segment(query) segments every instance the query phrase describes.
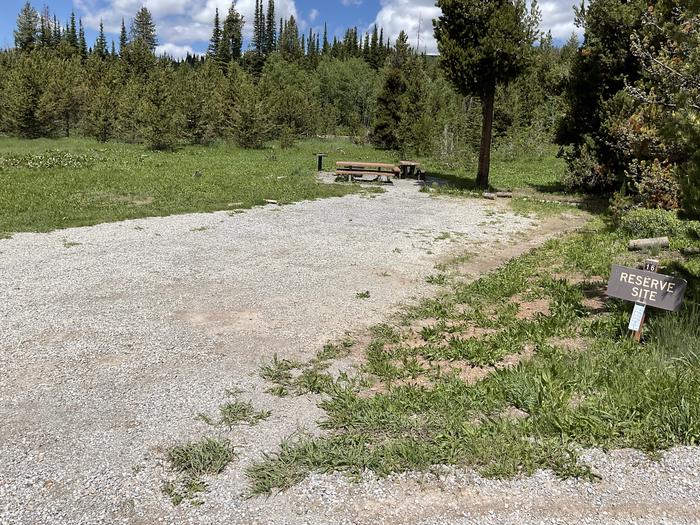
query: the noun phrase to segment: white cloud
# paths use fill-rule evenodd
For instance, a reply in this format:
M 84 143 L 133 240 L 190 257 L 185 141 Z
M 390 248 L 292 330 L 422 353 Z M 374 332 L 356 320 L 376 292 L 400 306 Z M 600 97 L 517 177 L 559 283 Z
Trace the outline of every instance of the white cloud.
M 394 42 L 402 29 L 408 34 L 410 45 L 414 47 L 420 42 L 420 51 L 426 50 L 430 54 L 437 53 L 437 45 L 433 35 L 432 19 L 438 17 L 441 12 L 439 8 L 435 6 L 435 0 L 383 0 L 381 9 L 378 14 L 375 23 L 384 30 L 384 34 Z M 419 26 L 420 28 L 420 39 L 419 38 Z
M 158 55 L 164 54 L 176 59 L 184 58 L 188 53 L 192 55 L 198 54 L 191 48 L 193 47 L 187 45 L 181 46 L 171 43 L 167 43 L 162 45 L 157 46 L 156 51 Z
M 223 21 L 231 4 L 231 0 L 74 0 L 76 10 L 86 26 L 94 29 L 98 28 L 101 19 L 106 32 L 116 34 L 120 31 L 121 18 L 125 19 L 128 28 L 131 19 L 142 5 L 146 6 L 153 14 L 156 25 L 159 41 L 165 43 L 162 47 L 177 45 L 177 51 L 181 51 L 194 44 L 207 42 L 211 35 L 215 11 L 218 7 L 220 17 Z M 250 38 L 255 8 L 255 0 L 237 0 L 236 5 L 238 12 L 242 14 L 246 22 L 244 30 L 246 36 Z M 275 16 L 277 20 L 293 16 L 299 20 L 295 0 L 275 0 Z
M 402 29 L 408 33 L 410 45 L 415 47 L 420 40 L 420 51 L 426 51 L 430 54 L 437 53 L 437 44 L 434 38 L 432 20 L 440 16 L 441 12 L 433 0 L 381 0 L 382 7 L 377 15 L 375 22 L 379 27 L 383 27 L 386 35 L 393 41 L 397 38 L 399 33 Z M 539 4 L 542 15 L 541 29 L 544 31 L 551 30 L 554 38 L 566 40 L 575 31 L 580 34 L 580 29 L 574 26 L 573 4 L 574 0 L 542 0 Z M 344 4 L 355 0 L 342 0 Z
M 582 36 L 582 29 L 575 26 L 574 21 L 573 4 L 572 0 L 544 0 L 538 5 L 542 14 L 542 22 L 541 27 L 543 31 L 551 30 L 552 36 L 556 39 L 567 39 L 574 32 Z
M 309 14 L 309 20 L 310 22 L 314 22 L 317 19 L 319 15 L 319 11 L 316 9 L 312 9 Z

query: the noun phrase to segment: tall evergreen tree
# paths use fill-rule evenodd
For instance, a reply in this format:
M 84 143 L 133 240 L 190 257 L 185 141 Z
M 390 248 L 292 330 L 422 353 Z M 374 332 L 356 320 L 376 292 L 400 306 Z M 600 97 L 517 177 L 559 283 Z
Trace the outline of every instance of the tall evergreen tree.
M 624 172 L 630 159 L 628 154 L 616 146 L 617 141 L 613 134 L 614 122 L 623 111 L 620 98 L 627 84 L 633 85 L 639 80 L 641 69 L 637 58 L 633 55 L 630 44 L 630 37 L 642 24 L 642 15 L 654 2 L 649 3 L 645 0 L 592 0 L 577 16 L 578 25 L 585 27 L 584 41 L 580 51 L 573 57 L 570 76 L 565 92 L 566 113 L 560 121 L 555 140 L 558 144 L 570 148 L 566 155 L 570 170 L 575 173 L 575 184 L 587 190 L 604 191 L 619 187 L 624 179 Z
M 297 60 L 304 54 L 300 44 L 298 27 L 293 14 L 286 23 L 280 38 L 279 49 L 284 57 L 289 60 Z
M 231 59 L 238 60 L 241 58 L 241 53 L 243 41 L 242 35 L 244 24 L 244 19 L 238 12 L 236 9 L 235 2 L 232 2 L 223 25 L 222 39 L 228 47 Z
M 50 14 L 48 9 L 49 8 L 45 6 L 40 16 L 40 28 L 38 42 L 41 47 L 48 48 L 52 47 L 53 43 L 53 35 L 52 31 Z
M 79 31 L 78 48 L 80 55 L 83 59 L 87 58 L 88 51 L 84 28 L 82 23 L 82 19 L 79 19 Z
M 37 42 L 37 36 L 39 21 L 39 16 L 37 12 L 27 0 L 19 13 L 14 34 L 15 47 L 21 51 L 31 51 L 35 46 Z
M 127 47 L 128 43 L 128 38 L 124 18 L 122 18 L 121 23 L 119 43 L 119 51 L 121 56 L 123 57 Z
M 401 146 L 399 138 L 399 127 L 406 111 L 406 94 L 408 87 L 406 76 L 403 67 L 409 56 L 408 38 L 405 32 L 401 31 L 398 37 L 396 46 L 397 50 L 390 65 L 386 69 L 384 75 L 384 83 L 377 101 L 377 109 L 371 137 L 372 141 L 376 146 L 386 149 L 398 150 Z
M 95 43 L 93 50 L 94 54 L 100 58 L 103 59 L 107 57 L 107 43 L 106 38 L 104 32 L 104 28 L 102 20 L 100 20 L 98 36 Z
M 44 70 L 37 53 L 22 53 L 9 72 L 5 81 L 2 96 L 3 110 L 0 115 L 3 121 L 3 127 L 16 136 L 24 138 L 35 138 L 45 135 L 46 129 L 39 112 L 41 96 L 43 92 L 44 80 Z
M 327 23 L 324 23 L 323 45 L 322 49 L 322 53 L 325 57 L 326 56 L 330 53 L 330 44 L 328 40 L 328 36 Z
M 378 69 L 380 66 L 380 56 L 379 43 L 378 28 L 376 23 L 373 28 L 370 44 L 369 57 L 369 63 L 374 69 Z
M 140 41 L 149 49 L 151 53 L 154 53 L 157 45 L 156 27 L 150 12 L 146 7 L 141 7 L 133 19 L 130 30 L 131 42 Z
M 58 22 L 56 15 L 54 14 L 53 18 L 52 31 L 52 47 L 58 47 L 62 39 L 61 26 Z
M 136 118 L 139 131 L 149 149 L 158 150 L 168 150 L 175 147 L 180 137 L 180 131 L 184 126 L 184 120 L 177 102 L 176 91 L 176 85 L 172 68 L 168 65 L 162 65 L 153 68 L 147 82 L 142 96 L 139 101 Z
M 265 37 L 265 53 L 269 54 L 275 51 L 276 47 L 276 34 L 277 36 L 276 24 L 275 5 L 274 0 L 268 0 L 268 5 L 266 18 Z
M 215 9 L 214 25 L 207 52 L 207 57 L 213 58 L 217 56 L 222 43 L 222 35 L 218 8 Z
M 482 135 L 476 184 L 480 188 L 488 188 L 495 97 L 497 85 L 506 85 L 519 76 L 528 66 L 533 44 L 538 34 L 539 13 L 534 2 L 528 14 L 524 0 L 495 0 L 485 3 L 481 0 L 438 0 L 437 5 L 442 11 L 442 15 L 433 22 L 440 55 L 439 63 L 457 91 L 466 96 L 475 95 L 480 97 L 482 104 Z
M 263 21 L 264 17 L 262 5 L 262 0 L 256 0 L 253 28 L 253 46 L 257 54 L 264 54 L 264 23 Z
M 46 77 L 45 84 L 39 103 L 39 114 L 46 127 L 46 132 L 51 133 L 59 132 L 68 138 L 77 123 L 84 104 L 84 92 L 82 80 L 82 69 L 81 65 L 82 57 L 73 55 L 69 60 L 52 61 L 48 62 L 45 73 Z
M 76 24 L 75 13 L 71 12 L 70 21 L 66 33 L 66 40 L 69 45 L 73 50 L 78 51 L 79 47 L 78 36 Z

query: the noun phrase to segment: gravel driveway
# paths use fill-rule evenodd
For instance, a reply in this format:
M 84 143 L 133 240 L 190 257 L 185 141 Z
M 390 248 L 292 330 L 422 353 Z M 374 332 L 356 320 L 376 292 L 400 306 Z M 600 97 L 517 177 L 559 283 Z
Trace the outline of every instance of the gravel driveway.
M 218 213 L 143 219 L 40 234 L 21 234 L 0 242 L 0 370 L 0 523 L 292 523 L 444 523 L 512 523 L 513 509 L 524 508 L 521 522 L 552 497 L 579 502 L 578 509 L 595 509 L 597 485 L 573 485 L 569 493 L 545 474 L 533 479 L 500 483 L 479 481 L 465 474 L 452 474 L 428 487 L 417 476 L 351 484 L 337 476 L 316 476 L 286 493 L 269 499 L 241 497 L 247 487 L 242 468 L 301 427 L 312 430 L 321 413 L 312 397 L 278 399 L 264 393 L 266 386 L 258 376 L 258 366 L 272 357 L 309 358 L 328 340 L 381 320 L 397 305 L 431 289 L 424 281 L 441 258 L 471 248 L 486 253 L 534 226 L 533 221 L 512 215 L 490 202 L 431 197 L 404 181 L 378 196 L 356 195 L 279 207 L 266 206 L 238 214 Z M 218 432 L 231 439 L 240 455 L 223 474 L 211 479 L 203 507 L 173 506 L 160 490 L 166 475 L 164 452 L 170 446 Z M 239 426 L 230 432 L 213 430 L 195 416 L 214 412 L 231 388 L 241 389 L 257 408 L 272 409 L 272 416 L 255 427 Z M 696 476 L 681 491 L 673 473 L 639 481 L 648 488 L 671 486 L 664 494 L 700 497 Z M 669 504 L 667 517 L 680 522 L 697 515 L 697 503 L 677 498 L 681 509 Z M 503 490 L 515 493 L 509 512 L 496 517 Z M 697 477 L 698 454 L 692 449 L 677 451 L 693 465 Z M 638 460 L 633 467 L 658 471 L 657 467 Z M 556 505 L 544 514 L 570 516 Z M 474 506 L 478 521 L 458 503 Z M 479 499 L 488 484 L 494 484 L 494 493 Z M 358 299 L 356 293 L 370 291 L 369 299 Z

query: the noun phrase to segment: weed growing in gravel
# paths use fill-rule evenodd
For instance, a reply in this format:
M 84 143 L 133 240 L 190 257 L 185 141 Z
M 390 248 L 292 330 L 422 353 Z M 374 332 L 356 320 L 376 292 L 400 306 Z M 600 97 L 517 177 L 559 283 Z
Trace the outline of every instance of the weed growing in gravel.
M 268 418 L 272 413 L 268 410 L 256 410 L 250 402 L 233 399 L 219 406 L 219 417 L 215 419 L 205 414 L 199 414 L 198 418 L 209 425 L 216 426 L 224 426 L 231 429 L 236 425 L 240 423 L 246 423 L 251 426 L 258 424 L 259 422 Z M 231 397 L 237 393 L 231 392 L 227 393 Z
M 226 426 L 230 429 L 237 424 L 244 422 L 252 426 L 268 418 L 272 413 L 268 410 L 263 410 L 259 411 L 255 410 L 250 402 L 246 401 L 230 401 L 219 406 L 220 416 L 218 423 Z
M 219 474 L 235 456 L 233 447 L 228 440 L 208 437 L 200 441 L 174 447 L 168 452 L 167 458 L 171 468 L 178 476 L 176 480 L 165 482 L 162 488 L 164 494 L 168 496 L 174 505 L 178 505 L 184 501 L 188 501 L 195 506 L 203 503 L 199 495 L 207 490 L 206 483 L 201 479 L 203 475 Z
M 374 326 L 362 369 L 374 386 L 364 390 L 350 380 L 326 386 L 320 405 L 327 415 L 320 425 L 330 433 L 324 437 L 295 436 L 248 470 L 252 493 L 265 493 L 290 486 L 311 472 L 345 471 L 356 475 L 368 469 L 382 475 L 398 471 L 427 469 L 436 464 L 454 464 L 472 467 L 485 476 L 507 477 L 547 468 L 562 476 L 596 477 L 578 458 L 580 450 L 587 447 L 634 447 L 651 453 L 676 445 L 700 444 L 700 405 L 689 401 L 700 398 L 700 309 L 687 306 L 681 314 L 651 313 L 644 346 L 626 336 L 630 305 L 603 297 L 602 276 L 608 275 L 611 261 L 626 261 L 625 239 L 599 228 L 568 238 L 553 241 L 472 283 L 448 282 L 442 296 L 426 300 L 405 312 L 400 327 L 387 324 Z
M 431 275 L 426 278 L 426 282 L 429 284 L 442 286 L 448 283 L 448 276 L 444 273 L 438 273 L 440 274 Z
M 369 299 L 371 295 L 370 292 L 371 291 L 362 291 L 364 292 L 360 292 L 356 293 L 356 298 L 359 299 Z
M 291 381 L 292 377 L 291 371 L 298 368 L 302 365 L 295 361 L 284 359 L 279 359 L 277 354 L 274 354 L 271 364 L 262 365 L 260 369 L 260 374 L 262 378 L 270 382 L 282 384 Z

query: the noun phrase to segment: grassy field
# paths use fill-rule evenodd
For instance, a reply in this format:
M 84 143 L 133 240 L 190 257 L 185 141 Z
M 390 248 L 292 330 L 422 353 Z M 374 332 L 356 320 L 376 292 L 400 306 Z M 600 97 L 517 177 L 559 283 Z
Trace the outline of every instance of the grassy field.
M 189 146 L 174 152 L 149 152 L 139 145 L 114 143 L 102 144 L 85 138 L 25 140 L 0 138 L 0 236 L 22 231 L 42 231 L 150 216 L 246 208 L 264 203 L 265 198 L 287 203 L 301 200 L 343 195 L 359 189 L 348 185 L 320 185 L 315 182 L 316 151 L 327 152 L 326 166 L 332 168 L 337 160 L 399 161 L 394 154 L 340 140 L 309 140 L 285 151 L 274 145 L 262 150 L 243 150 L 224 144 L 202 147 Z M 492 178 L 495 187 L 556 188 L 564 165 L 553 156 L 542 159 L 529 159 L 509 162 L 493 161 Z M 427 159 L 423 159 L 431 174 L 444 178 L 459 188 L 469 188 L 473 182 L 473 167 L 449 171 Z

